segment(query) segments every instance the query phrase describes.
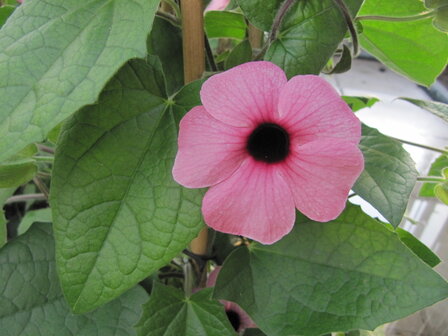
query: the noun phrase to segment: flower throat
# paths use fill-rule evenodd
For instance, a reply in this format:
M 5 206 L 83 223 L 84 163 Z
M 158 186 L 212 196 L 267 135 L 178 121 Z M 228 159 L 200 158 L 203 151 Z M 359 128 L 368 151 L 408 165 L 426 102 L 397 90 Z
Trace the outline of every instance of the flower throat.
M 290 142 L 288 133 L 279 125 L 271 123 L 263 123 L 258 126 L 250 135 L 247 141 L 247 149 L 249 153 L 255 160 L 270 163 L 274 163 L 282 161 L 286 158 L 289 153 Z

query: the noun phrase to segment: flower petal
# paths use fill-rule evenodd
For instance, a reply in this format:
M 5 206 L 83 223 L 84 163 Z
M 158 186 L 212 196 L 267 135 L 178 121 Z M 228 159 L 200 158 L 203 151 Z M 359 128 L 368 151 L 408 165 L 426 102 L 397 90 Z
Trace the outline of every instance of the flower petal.
M 255 161 L 249 157 L 230 178 L 210 188 L 203 199 L 202 210 L 206 224 L 219 231 L 232 234 L 245 236 L 265 244 L 270 244 L 279 240 L 292 229 L 295 218 L 295 211 L 294 202 L 289 188 L 285 181 L 280 175 L 276 165 L 270 165 Z
M 291 189 L 297 209 L 311 219 L 323 222 L 335 219 L 344 210 L 349 191 L 364 168 L 364 160 L 361 152 L 355 144 L 347 142 L 331 140 L 322 140 L 295 147 L 289 157 L 286 165 L 282 167 L 283 174 Z
M 245 148 L 245 144 L 247 135 L 250 130 L 243 128 L 237 128 L 224 124 L 210 116 L 202 106 L 197 106 L 188 112 L 180 122 L 180 126 L 178 142 L 178 150 L 173 169 L 173 177 L 180 184 L 186 187 L 193 188 L 199 188 L 213 185 L 220 182 L 230 176 L 240 165 L 244 158 L 248 155 Z
M 224 10 L 228 5 L 230 1 L 231 0 L 212 0 L 208 5 L 205 10 L 205 12 L 213 10 Z
M 280 123 L 285 126 L 293 136 L 293 140 L 301 144 L 319 139 L 339 138 L 355 143 L 359 143 L 361 134 L 360 122 L 346 103 L 341 98 L 337 92 L 330 84 L 320 77 L 312 75 L 296 76 L 290 79 L 282 89 L 279 100 L 278 109 Z
M 225 72 L 210 77 L 203 85 L 200 93 L 202 102 L 207 112 L 217 119 L 227 124 L 239 127 L 244 126 L 246 127 L 253 126 L 261 122 L 271 122 L 277 118 L 277 107 L 280 90 L 287 81 L 285 74 L 279 67 L 269 62 L 260 61 L 247 63 L 237 66 Z

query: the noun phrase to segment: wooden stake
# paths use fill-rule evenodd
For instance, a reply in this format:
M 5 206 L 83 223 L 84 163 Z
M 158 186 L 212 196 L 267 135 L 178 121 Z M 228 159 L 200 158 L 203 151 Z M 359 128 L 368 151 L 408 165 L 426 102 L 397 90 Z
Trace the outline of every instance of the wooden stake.
M 185 84 L 201 78 L 205 69 L 205 49 L 203 23 L 203 12 L 204 8 L 203 4 L 203 0 L 181 0 L 182 24 L 183 48 L 184 76 L 184 80 Z M 207 227 L 202 229 L 197 238 L 193 239 L 190 246 L 191 251 L 195 254 L 200 255 L 207 255 L 207 248 L 208 232 Z
M 182 24 L 183 48 L 184 74 L 184 80 L 185 84 L 198 79 L 201 78 L 205 68 L 205 48 L 204 41 L 203 18 L 203 0 L 181 0 Z
M 262 45 L 263 35 L 263 31 L 260 30 L 251 24 L 249 24 L 248 29 L 248 38 L 252 49 L 261 49 Z

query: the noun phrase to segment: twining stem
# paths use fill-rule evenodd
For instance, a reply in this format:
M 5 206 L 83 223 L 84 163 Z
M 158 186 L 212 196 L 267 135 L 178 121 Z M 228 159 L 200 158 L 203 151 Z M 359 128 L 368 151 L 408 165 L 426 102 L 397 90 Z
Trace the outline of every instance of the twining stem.
M 286 0 L 281 6 L 278 11 L 274 19 L 274 20 L 268 39 L 268 43 L 270 43 L 276 39 L 278 32 L 284 17 L 291 7 L 294 4 L 295 0 Z
M 205 47 L 207 63 L 209 64 L 211 71 L 216 72 L 218 71 L 218 68 L 215 61 L 212 49 L 209 42 L 208 37 L 205 35 L 204 34 Z
M 444 154 L 448 155 L 448 151 L 443 149 L 438 148 L 426 145 L 413 142 L 397 138 L 391 137 L 389 138 L 391 138 L 398 141 L 402 142 L 402 143 L 418 147 L 430 150 Z
M 49 191 L 47 187 L 43 181 L 37 176 L 36 175 L 33 179 L 33 181 L 37 187 L 42 193 L 45 197 L 45 199 L 48 199 L 49 195 Z
M 353 54 L 355 57 L 358 53 L 359 49 L 358 37 L 357 33 L 350 10 L 349 10 L 344 1 L 345 0 L 333 0 L 336 4 L 340 10 L 343 15 L 352 38 L 353 50 Z
M 272 25 L 271 28 L 269 35 L 262 49 L 254 58 L 254 60 L 257 60 L 262 59 L 265 53 L 270 45 L 277 37 L 278 31 L 283 21 L 284 17 L 296 0 L 285 0 L 277 12 Z
M 47 153 L 54 154 L 55 152 L 56 151 L 52 148 L 41 144 L 37 144 L 37 146 L 40 151 L 47 152 Z
M 418 178 L 417 176 L 417 181 L 424 182 L 446 182 L 446 178 L 445 180 L 443 177 L 425 176 L 419 176 Z
M 398 17 L 378 16 L 360 16 L 355 19 L 359 20 L 372 20 L 385 21 L 398 22 L 402 22 L 415 21 L 435 16 L 435 12 L 431 11 L 427 12 L 421 13 L 420 14 L 411 16 Z
M 46 196 L 42 193 L 34 193 L 32 194 L 28 194 L 18 195 L 12 196 L 6 200 L 5 204 L 9 204 L 13 203 L 29 201 L 30 200 L 46 200 Z

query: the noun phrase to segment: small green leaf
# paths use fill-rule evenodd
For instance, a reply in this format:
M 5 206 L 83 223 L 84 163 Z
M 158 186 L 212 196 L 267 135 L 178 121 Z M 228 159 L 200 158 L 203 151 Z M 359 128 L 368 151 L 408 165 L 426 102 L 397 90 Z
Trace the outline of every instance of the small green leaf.
M 345 45 L 343 45 L 343 50 L 342 55 L 339 61 L 331 71 L 330 74 L 338 74 L 346 72 L 351 69 L 352 59 L 350 48 L 349 48 Z
M 164 71 L 168 94 L 172 94 L 181 88 L 184 82 L 183 71 L 182 33 L 180 28 L 174 26 L 170 23 L 162 18 L 156 17 L 154 21 L 153 28 L 148 38 L 147 43 L 148 53 L 159 57 L 161 63 Z
M 54 251 L 54 242 L 50 224 L 39 223 L 31 227 L 27 233 L 9 242 L 0 251 L 0 316 L 0 324 L 2 328 L 2 336 L 32 336 L 36 335 L 57 336 L 95 336 L 110 335 L 119 330 L 119 335 L 126 336 L 136 335 L 133 326 L 137 321 L 141 313 L 141 305 L 147 300 L 147 294 L 141 287 L 135 287 L 114 301 L 92 313 L 81 315 L 72 315 L 60 289 L 55 266 Z
M 52 221 L 51 209 L 49 208 L 46 208 L 42 209 L 34 210 L 26 212 L 19 225 L 18 230 L 18 235 L 24 234 L 31 227 L 33 223 L 37 222 L 44 223 L 51 223 Z
M 225 62 L 225 68 L 226 70 L 241 64 L 247 62 L 251 61 L 252 57 L 252 49 L 250 44 L 248 40 L 244 40 L 235 47 L 230 53 Z
M 214 298 L 236 302 L 249 314 L 260 329 L 270 336 L 291 335 L 314 336 L 333 331 L 346 331 L 354 329 L 372 329 L 387 322 L 401 318 L 447 297 L 448 293 L 448 283 L 399 241 L 397 235 L 367 215 L 357 206 L 347 204 L 345 211 L 336 219 L 327 223 L 314 222 L 302 216 L 298 218 L 292 232 L 274 245 L 262 245 L 254 242 L 248 247 L 241 247 L 229 256 L 219 274 L 214 291 Z
M 196 336 L 200 335 L 207 336 L 232 336 L 236 335 L 225 313 L 223 305 L 217 301 L 211 298 L 212 290 L 211 288 L 204 289 L 194 294 L 190 297 L 185 297 L 183 292 L 173 287 L 169 287 L 155 282 L 154 287 L 149 300 L 143 307 L 143 315 L 138 323 L 136 327 L 138 336 Z
M 442 154 L 433 162 L 427 175 L 430 176 L 442 176 L 442 169 L 446 167 L 448 167 L 448 156 Z M 436 197 L 434 192 L 434 188 L 436 184 L 436 183 L 425 182 L 422 186 L 419 193 L 419 196 L 424 197 Z
M 405 211 L 411 193 L 416 181 L 418 173 L 415 168 L 415 164 L 408 153 L 399 141 L 390 138 L 380 133 L 375 129 L 362 124 L 362 138 L 359 146 L 363 153 L 365 161 L 365 168 L 361 175 L 358 179 L 353 188 L 356 193 L 373 206 L 395 227 L 399 225 Z
M 352 110 L 354 112 L 356 112 L 364 108 L 371 107 L 376 103 L 379 102 L 379 99 L 374 97 L 370 97 L 352 96 L 342 96 L 342 97 Z
M 270 31 L 272 25 L 276 14 L 281 5 L 284 0 L 237 0 L 240 7 L 243 11 L 245 15 L 252 24 L 258 28 L 264 31 Z
M 152 25 L 152 20 L 158 7 L 159 1 L 136 0 L 131 1 L 113 0 L 97 0 L 87 1 L 65 0 L 61 6 L 61 0 L 48 0 L 46 1 L 26 1 L 16 9 L 4 27 L 0 30 L 0 102 L 0 133 L 2 137 L 0 144 L 0 161 L 4 160 L 30 143 L 43 140 L 50 130 L 84 105 L 94 103 L 103 87 L 113 74 L 129 59 L 146 55 L 146 39 Z
M 445 6 L 437 9 L 435 13 L 435 18 L 434 16 L 433 23 L 434 27 L 442 32 L 447 33 L 448 31 L 448 5 Z
M 424 244 L 409 232 L 398 227 L 396 228 L 396 232 L 401 241 L 410 249 L 422 260 L 426 263 L 431 267 L 435 267 L 437 265 L 441 262 L 440 258 L 435 254 Z
M 431 18 L 405 22 L 392 22 L 369 20 L 363 20 L 363 32 L 360 36 L 361 46 L 391 69 L 423 85 L 428 86 L 432 84 L 445 67 L 448 54 L 448 36 L 433 27 Z M 371 15 L 394 17 L 417 15 L 425 11 L 422 1 L 416 0 L 400 0 L 399 7 L 394 2 L 383 0 L 366 0 L 360 11 L 360 16 Z
M 430 112 L 440 118 L 446 122 L 448 122 L 448 105 L 443 103 L 432 101 L 428 101 L 402 97 L 398 99 L 404 100 L 413 104 L 425 110 Z
M 210 11 L 206 12 L 204 21 L 206 33 L 208 38 L 230 38 L 237 39 L 241 40 L 245 38 L 246 34 L 246 30 L 247 26 L 243 15 L 238 13 L 227 11 Z
M 63 122 L 61 122 L 48 132 L 47 136 L 47 140 L 52 143 L 57 145 L 57 141 L 62 128 Z
M 200 104 L 199 96 L 200 82 L 187 86 L 169 100 L 164 96 L 163 77 L 160 63 L 151 58 L 147 62 L 135 59 L 121 69 L 104 90 L 98 102 L 77 112 L 65 125 L 59 140 L 53 170 L 51 201 L 55 231 L 57 264 L 63 290 L 70 305 L 76 313 L 89 311 L 116 297 L 164 265 L 184 249 L 203 227 L 200 206 L 204 191 L 184 189 L 173 180 L 171 172 L 177 150 L 178 121 L 192 107 Z
M 442 202 L 447 205 L 448 205 L 448 183 L 446 182 L 444 183 L 440 183 L 435 186 L 434 191 L 436 197 Z
M 7 5 L 5 6 L 0 6 L 0 28 L 4 25 L 6 21 L 13 12 L 14 12 L 15 8 L 16 7 L 12 6 Z
M 28 161 L 13 163 L 4 164 L 0 165 L 0 188 L 5 188 L 16 187 L 28 182 L 34 177 L 37 172 L 37 167 L 34 162 L 32 160 Z
M 426 0 L 424 1 L 425 7 L 433 9 L 448 5 L 448 0 Z
M 289 78 L 298 74 L 318 74 L 324 67 L 344 37 L 347 27 L 346 23 L 340 9 L 335 4 L 334 0 L 308 0 L 306 1 L 298 1 L 293 5 L 284 18 L 281 28 L 276 40 L 271 44 L 265 56 L 265 60 L 271 61 L 278 65 L 284 70 Z M 362 4 L 362 0 L 347 0 L 346 3 L 354 16 Z M 263 9 L 265 8 L 264 1 L 259 1 L 259 6 Z

